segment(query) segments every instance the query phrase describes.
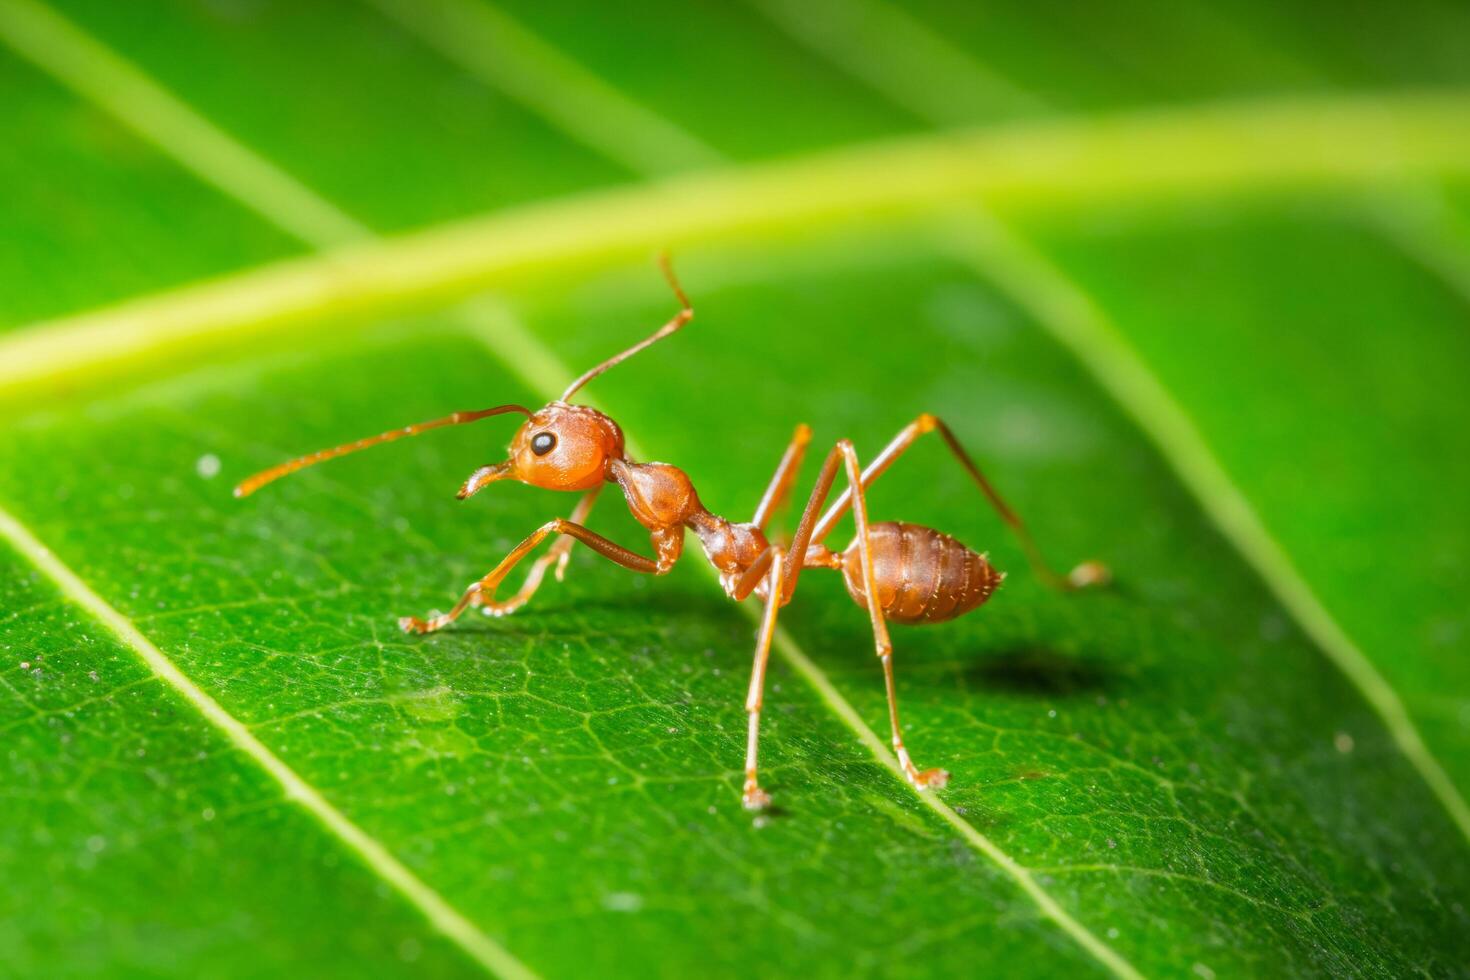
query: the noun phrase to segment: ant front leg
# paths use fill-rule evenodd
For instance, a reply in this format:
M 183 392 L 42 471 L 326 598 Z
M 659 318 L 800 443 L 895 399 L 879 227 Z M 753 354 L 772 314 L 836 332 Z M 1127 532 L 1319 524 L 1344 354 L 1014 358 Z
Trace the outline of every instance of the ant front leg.
M 502 601 L 490 599 L 481 591 L 472 602 L 486 615 L 498 617 L 510 614 L 530 600 L 541 584 L 549 567 L 555 566 L 554 576 L 558 582 L 563 581 L 565 572 L 576 537 L 564 534 L 555 541 L 546 554 L 535 560 L 520 589 L 511 597 Z M 599 485 L 586 493 L 574 509 L 569 519 L 573 524 L 584 525 L 603 486 Z
M 770 804 L 770 796 L 758 785 L 757 762 L 760 718 L 767 663 L 780 605 L 780 587 L 782 578 L 783 556 L 779 549 L 772 549 L 769 571 L 766 602 L 758 636 L 751 681 L 746 706 L 748 717 L 748 732 L 743 804 L 747 810 L 761 810 Z
M 658 555 L 658 559 L 651 559 L 633 552 L 582 526 L 558 517 L 539 528 L 520 543 L 490 573 L 471 585 L 450 611 L 423 619 L 403 616 L 398 625 L 406 632 L 422 634 L 439 630 L 449 625 L 471 605 L 493 601 L 495 590 L 521 560 L 549 535 L 554 533 L 568 536 L 581 541 L 594 551 L 628 569 L 646 574 L 663 574 L 671 568 L 681 552 L 683 537 L 676 529 L 655 530 L 652 536 Z

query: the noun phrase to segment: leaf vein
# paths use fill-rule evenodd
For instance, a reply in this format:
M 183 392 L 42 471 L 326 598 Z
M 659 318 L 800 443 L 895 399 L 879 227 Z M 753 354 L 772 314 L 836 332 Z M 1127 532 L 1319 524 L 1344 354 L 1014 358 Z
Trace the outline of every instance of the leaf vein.
M 316 789 L 251 733 L 249 729 L 200 687 L 128 619 L 93 590 L 7 510 L 0 507 L 0 536 L 44 575 L 68 598 L 130 647 L 155 676 L 170 687 L 228 740 L 279 784 L 287 799 L 302 807 L 329 833 L 355 854 L 377 875 L 424 915 L 425 919 L 484 969 L 498 976 L 528 980 L 536 976 L 394 857 L 386 847 L 338 810 Z
M 988 276 L 1036 319 L 1064 349 L 1068 349 L 1154 446 L 1204 512 L 1327 659 L 1337 667 L 1379 717 L 1395 744 L 1429 787 L 1466 840 L 1470 840 L 1470 808 L 1423 740 L 1398 694 L 1326 608 L 1230 476 L 1188 414 L 1095 303 L 1041 255 L 986 213 L 973 209 L 956 222 L 948 239 L 954 254 Z
M 503 275 L 596 259 L 601 261 L 714 239 L 740 239 L 776 234 L 798 222 L 816 228 L 858 216 L 890 218 L 983 198 L 1020 204 L 1045 198 L 1052 206 L 1105 195 L 1114 200 L 1194 192 L 1371 183 L 1420 174 L 1470 172 L 1470 92 L 1452 91 L 1376 97 L 1278 99 L 940 132 L 815 153 L 806 157 L 697 172 L 460 219 L 385 240 L 366 240 L 11 331 L 0 343 L 0 389 L 36 382 L 44 377 L 117 365 L 143 353 L 225 335 L 276 330 L 325 317 L 437 304 L 479 292 Z

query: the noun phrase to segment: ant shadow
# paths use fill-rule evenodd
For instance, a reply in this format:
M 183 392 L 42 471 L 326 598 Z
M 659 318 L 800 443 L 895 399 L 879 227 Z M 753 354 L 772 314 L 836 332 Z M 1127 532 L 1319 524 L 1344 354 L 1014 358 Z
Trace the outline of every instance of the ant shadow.
M 1044 645 L 1028 644 L 994 652 L 975 652 L 973 663 L 962 671 L 966 679 L 986 688 L 1019 696 L 1052 699 L 1092 695 L 1116 696 L 1131 686 L 1132 677 L 1112 663 L 1094 656 L 1077 656 L 1064 654 Z
M 691 593 L 660 594 L 643 593 L 600 598 L 540 600 L 507 616 L 491 617 L 471 608 L 451 629 L 465 635 L 500 636 L 585 635 L 592 623 L 596 632 L 666 632 L 678 629 L 679 622 L 708 622 L 733 613 L 730 604 Z M 739 623 L 738 613 L 734 613 L 733 625 Z
M 1069 655 L 1040 642 L 986 649 L 982 643 L 941 652 L 908 631 L 899 634 L 901 686 L 953 689 L 956 675 L 975 688 L 1026 698 L 1051 700 L 1127 694 L 1137 675 L 1098 651 Z M 602 632 L 678 634 L 680 623 L 725 624 L 735 647 L 726 652 L 730 667 L 748 664 L 751 625 L 725 597 L 678 589 L 675 593 L 648 592 L 586 599 L 543 602 L 534 609 L 497 619 L 468 614 L 455 629 L 462 634 L 535 637 L 583 635 L 591 618 Z M 829 668 L 852 662 L 834 651 L 860 649 L 871 660 L 871 634 L 859 625 L 834 627 L 829 624 L 810 653 L 820 666 Z M 792 622 L 799 637 L 807 624 Z
M 1104 650 L 1093 649 L 1067 654 L 1043 642 L 1019 642 L 1008 645 L 987 646 L 982 638 L 956 644 L 938 636 L 916 635 L 916 631 L 894 631 L 895 661 L 901 689 L 956 690 L 956 680 L 976 693 L 987 691 L 1029 699 L 1053 701 L 1104 696 L 1111 698 L 1126 694 L 1136 685 L 1137 673 Z M 823 647 L 861 650 L 872 660 L 872 639 L 868 630 L 843 626 L 825 630 Z M 813 658 L 826 667 L 831 655 L 824 651 L 813 651 Z

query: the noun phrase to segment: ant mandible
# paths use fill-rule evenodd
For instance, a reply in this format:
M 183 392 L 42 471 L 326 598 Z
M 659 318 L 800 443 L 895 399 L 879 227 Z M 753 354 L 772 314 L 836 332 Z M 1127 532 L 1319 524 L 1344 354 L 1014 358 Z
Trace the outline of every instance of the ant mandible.
M 893 749 L 908 780 L 919 790 L 943 787 L 950 775 L 942 769 L 918 770 L 902 741 L 888 624 L 938 623 L 955 618 L 983 605 L 1005 578 L 987 559 L 944 533 L 908 522 L 869 523 L 864 492 L 922 435 L 936 431 L 1005 523 L 1013 530 L 1037 574 L 1051 587 L 1067 591 L 1107 581 L 1110 573 L 1100 562 L 1084 562 L 1063 577 L 1047 567 L 1019 515 L 1007 505 L 943 421 L 925 412 L 904 427 L 864 470 L 849 439 L 839 440 L 827 455 L 789 544 L 771 543 L 765 532 L 767 522 L 789 493 L 811 437 L 809 426 L 798 425 L 750 522 L 732 522 L 704 508 L 688 475 L 671 464 L 629 460 L 621 428 L 606 414 L 568 400 L 592 379 L 686 326 L 694 312 L 665 255 L 659 263 L 682 308 L 651 336 L 579 376 L 556 400 L 534 412 L 516 404 L 458 413 L 310 454 L 253 475 L 235 488 L 235 497 L 245 497 L 270 482 L 314 464 L 389 441 L 510 412 L 526 416 L 511 443 L 509 460 L 476 469 L 459 489 L 458 499 L 466 499 L 498 480 L 511 479 L 545 489 L 583 492 L 569 519 L 556 518 L 531 533 L 489 573 L 471 585 L 448 613 L 398 620 L 404 632 L 423 634 L 443 629 L 473 605 L 492 617 L 510 614 L 531 599 L 552 564 L 560 581 L 576 540 L 626 569 L 655 576 L 667 573 L 681 556 L 686 528 L 695 532 L 727 595 L 739 602 L 754 594 L 764 602 L 747 702 L 748 732 L 743 804 L 759 811 L 771 802 L 757 779 L 758 734 L 766 668 L 779 608 L 790 602 L 804 568 L 839 569 L 854 601 L 869 612 L 877 655 L 884 671 Z M 654 558 L 631 551 L 583 526 L 601 488 L 610 482 L 618 485 L 634 518 L 649 531 Z M 534 561 L 519 592 L 497 600 L 496 591 L 516 566 L 549 535 L 559 535 L 546 554 Z M 851 544 L 839 553 L 822 544 L 850 508 L 857 531 Z M 819 518 L 841 468 L 845 471 L 846 487 Z

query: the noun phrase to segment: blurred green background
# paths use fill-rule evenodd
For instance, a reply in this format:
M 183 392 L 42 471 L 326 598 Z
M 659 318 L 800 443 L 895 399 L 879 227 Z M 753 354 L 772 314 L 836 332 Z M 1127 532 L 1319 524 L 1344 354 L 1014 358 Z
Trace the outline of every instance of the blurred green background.
M 0 841 L 0 976 L 1082 976 L 1465 975 L 1470 972 L 1470 396 L 1470 8 L 1460 3 L 1112 3 L 823 0 L 619 4 L 462 0 L 0 1 Z M 492 419 L 315 469 L 240 503 L 228 487 L 279 459 L 457 409 L 549 400 L 578 372 L 646 334 L 674 309 L 650 259 L 670 247 L 699 314 L 690 329 L 597 381 L 586 394 L 625 425 L 635 453 L 686 467 L 713 511 L 746 517 L 797 421 L 870 455 L 921 410 L 946 417 L 1061 566 L 1096 555 L 1117 571 L 1112 590 L 1066 599 L 1039 588 L 1013 542 L 939 445 L 921 445 L 873 489 L 870 513 L 948 530 L 1015 574 L 981 612 L 942 627 L 895 631 L 900 692 L 915 760 L 953 772 L 949 789 L 921 799 L 891 771 L 881 679 L 864 619 L 833 576 L 805 575 L 769 677 L 762 758 L 779 810 L 755 819 L 738 805 L 753 619 L 724 598 L 694 549 L 666 580 L 636 577 L 584 553 L 522 613 L 415 640 L 395 631 L 396 616 L 442 606 L 569 498 L 504 484 L 463 505 L 452 494 L 472 468 L 501 459 L 511 423 Z M 641 531 L 609 496 L 591 526 L 645 552 Z

